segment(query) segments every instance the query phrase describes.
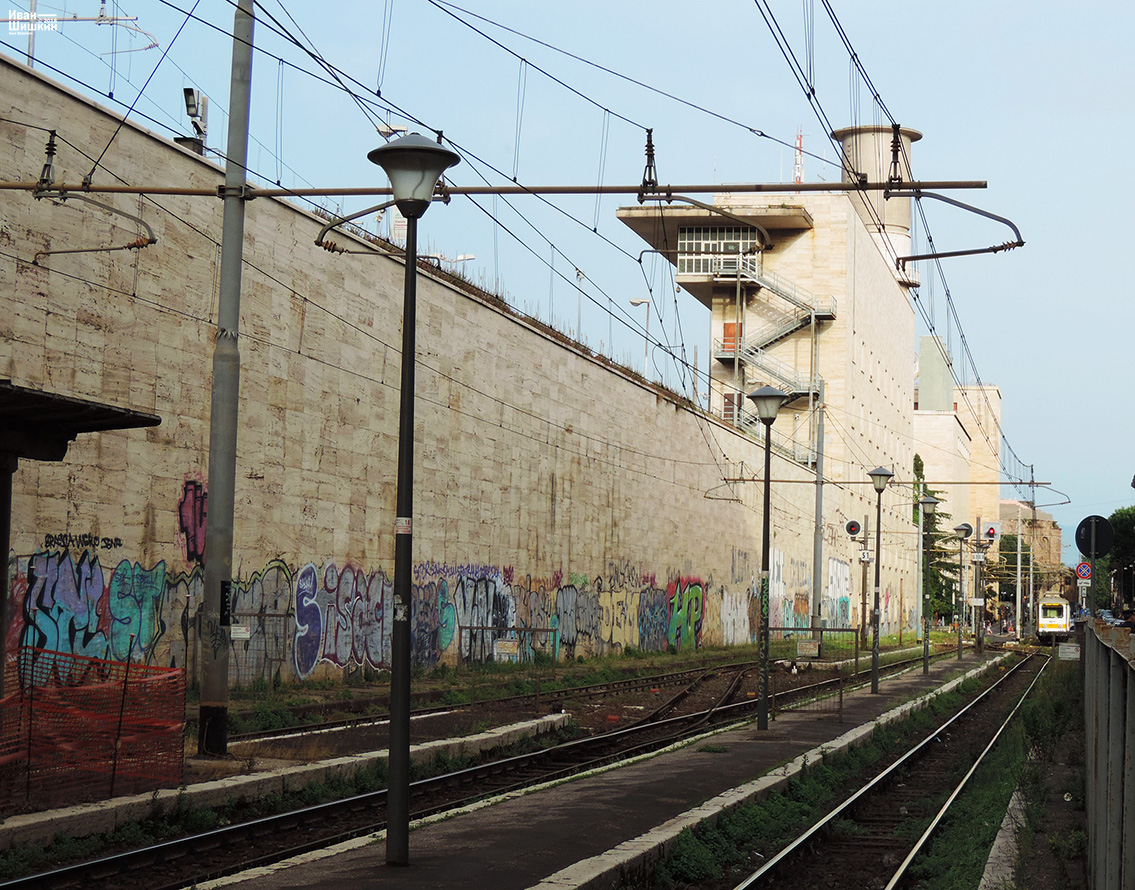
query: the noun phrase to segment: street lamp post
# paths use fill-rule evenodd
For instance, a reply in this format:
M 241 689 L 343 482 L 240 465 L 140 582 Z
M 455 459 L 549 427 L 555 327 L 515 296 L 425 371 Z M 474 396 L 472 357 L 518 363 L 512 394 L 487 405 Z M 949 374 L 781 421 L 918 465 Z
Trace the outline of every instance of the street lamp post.
M 879 693 L 880 620 L 881 535 L 881 503 L 882 493 L 893 476 L 892 472 L 886 468 L 878 467 L 868 473 L 877 493 L 876 540 L 875 555 L 875 571 L 872 618 L 873 639 L 872 644 L 872 666 L 871 693 Z
M 646 324 L 644 338 L 644 354 L 643 375 L 646 379 L 648 368 L 649 344 L 650 304 L 649 298 L 631 298 L 630 305 L 637 307 L 645 304 L 647 308 L 646 313 Z
M 762 524 L 760 611 L 759 657 L 761 674 L 761 694 L 758 715 L 758 730 L 768 729 L 770 632 L 769 623 L 770 608 L 769 599 L 770 515 L 771 503 L 770 494 L 771 472 L 771 428 L 779 409 L 787 399 L 787 394 L 767 384 L 747 395 L 754 405 L 765 431 L 764 452 L 764 482 Z
M 922 591 L 923 658 L 923 675 L 929 675 L 929 632 L 930 628 L 929 611 L 929 598 L 927 578 L 928 561 L 926 551 L 926 542 L 924 524 L 924 518 L 933 515 L 939 500 L 930 495 L 925 495 L 919 501 L 920 508 L 919 517 L 919 550 L 921 570 L 919 574 Z
M 420 135 L 411 133 L 369 152 L 368 159 L 383 168 L 388 175 L 398 208 L 407 221 L 402 347 L 395 536 L 394 592 L 391 661 L 390 728 L 387 805 L 388 818 L 386 860 L 389 865 L 408 865 L 409 858 L 410 636 L 411 603 L 415 357 L 417 250 L 417 222 L 429 206 L 436 186 L 443 172 L 460 161 L 457 153 Z
M 959 544 L 959 572 L 957 598 L 958 600 L 955 610 L 957 618 L 957 656 L 959 661 L 963 657 L 962 634 L 962 614 L 965 607 L 964 590 L 964 541 L 973 533 L 973 527 L 968 523 L 962 523 L 953 529 L 957 535 Z

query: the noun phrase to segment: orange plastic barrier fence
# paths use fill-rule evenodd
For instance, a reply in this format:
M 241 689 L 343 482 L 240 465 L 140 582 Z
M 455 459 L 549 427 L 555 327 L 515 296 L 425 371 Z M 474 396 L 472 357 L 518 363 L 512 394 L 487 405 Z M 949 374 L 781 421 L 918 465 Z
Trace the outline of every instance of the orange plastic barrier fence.
M 183 670 L 104 660 L 48 650 L 24 648 L 6 664 L 4 697 L 0 701 L 0 813 L 37 810 L 180 785 L 183 775 L 185 675 Z

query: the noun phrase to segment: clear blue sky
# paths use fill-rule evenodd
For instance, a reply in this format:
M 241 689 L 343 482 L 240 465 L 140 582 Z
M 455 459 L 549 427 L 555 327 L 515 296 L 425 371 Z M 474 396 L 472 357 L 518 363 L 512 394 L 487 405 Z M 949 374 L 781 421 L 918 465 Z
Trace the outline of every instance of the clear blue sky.
M 890 115 L 925 134 L 912 153 L 918 179 L 987 179 L 988 190 L 953 195 L 1016 222 L 1027 244 L 1014 252 L 943 261 L 944 280 L 923 267 L 922 300 L 961 365 L 958 331 L 945 310 L 948 287 L 980 379 L 1001 389 L 1004 433 L 1015 454 L 1072 501 L 1048 508 L 1064 528 L 1065 560 L 1073 562 L 1072 534 L 1081 517 L 1133 504 L 1132 305 L 1127 264 L 1133 181 L 1121 159 L 1135 140 L 1132 103 L 1134 14 L 1129 3 L 894 2 L 839 3 L 839 21 Z M 460 4 L 471 12 L 683 100 L 677 102 L 448 6 L 483 35 L 426 0 L 322 3 L 267 0 L 263 8 L 301 40 L 300 28 L 325 58 L 370 89 L 370 116 L 421 130 L 443 129 L 467 158 L 451 175 L 457 184 L 501 183 L 513 176 L 527 184 L 632 184 L 643 176 L 643 127 L 653 128 L 662 183 L 786 182 L 792 175 L 791 141 L 804 132 L 806 180 L 838 178 L 831 146 L 757 4 L 740 0 L 713 3 L 472 0 Z M 643 360 L 643 311 L 628 305 L 631 298 L 653 297 L 650 335 L 706 362 L 709 314 L 684 293 L 676 295 L 665 264 L 638 254 L 643 245 L 613 217 L 625 199 L 584 197 L 555 203 L 578 221 L 532 198 L 463 200 L 432 208 L 422 223 L 423 252 L 476 255 L 466 273 L 520 307 L 574 331 L 580 310 L 575 269 L 583 270 L 582 332 L 588 344 L 638 368 Z M 189 132 L 180 90 L 195 84 L 210 96 L 209 146 L 224 148 L 233 7 L 223 0 L 199 0 L 195 14 L 221 30 L 185 18 L 193 0 L 108 3 L 108 13 L 134 16 L 160 47 L 146 50 L 147 36 L 112 26 L 78 22 L 36 36 L 37 68 L 84 92 L 130 104 L 168 46 L 173 45 L 138 104 L 139 122 L 164 134 Z M 290 186 L 383 185 L 384 177 L 364 156 L 381 142 L 370 119 L 347 94 L 262 54 L 254 61 L 251 166 L 267 180 Z M 886 123 L 820 3 L 769 3 L 830 124 Z M 1002 225 L 924 201 L 935 246 L 946 251 L 1002 243 L 1012 236 Z M 256 45 L 310 71 L 318 65 L 278 35 L 262 14 Z M 39 12 L 95 17 L 97 0 L 39 2 Z M 662 349 L 654 349 L 650 374 L 681 389 L 679 374 Z M 27 37 L 6 33 L 4 53 L 19 56 Z M 344 209 L 359 209 L 376 200 L 344 199 Z M 1038 505 L 1065 500 L 1040 490 Z M 385 102 L 414 120 L 380 109 Z

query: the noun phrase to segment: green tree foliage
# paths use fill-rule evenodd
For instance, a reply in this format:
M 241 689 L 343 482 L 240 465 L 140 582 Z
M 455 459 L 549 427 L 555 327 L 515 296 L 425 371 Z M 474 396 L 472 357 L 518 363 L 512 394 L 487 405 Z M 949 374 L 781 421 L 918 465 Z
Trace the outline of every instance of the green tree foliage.
M 1135 603 L 1135 506 L 1119 508 L 1108 517 L 1115 534 L 1115 540 L 1112 549 L 1107 555 L 1096 561 L 1093 588 L 1097 606 L 1109 607 L 1110 603 L 1110 583 L 1114 572 L 1114 584 L 1119 593 L 1117 606 Z
M 923 579 L 926 593 L 929 597 L 931 615 L 939 614 L 946 616 L 952 614 L 954 594 L 957 588 L 957 548 L 950 524 L 951 514 L 943 508 L 944 504 L 940 503 L 932 514 L 924 518 L 923 528 L 927 559 Z M 916 452 L 913 463 L 913 509 L 912 518 L 917 526 L 920 499 L 925 496 L 940 497 L 941 493 L 931 489 L 925 484 L 923 459 Z
M 1001 601 L 1014 601 L 1016 593 L 1017 567 L 1017 552 L 1019 543 L 1021 549 L 1020 558 L 1022 588 L 1027 592 L 1029 568 L 1032 557 L 1030 544 L 1027 540 L 1018 538 L 1016 534 L 1003 534 L 999 544 L 997 561 L 987 561 L 985 568 L 985 580 L 998 586 Z

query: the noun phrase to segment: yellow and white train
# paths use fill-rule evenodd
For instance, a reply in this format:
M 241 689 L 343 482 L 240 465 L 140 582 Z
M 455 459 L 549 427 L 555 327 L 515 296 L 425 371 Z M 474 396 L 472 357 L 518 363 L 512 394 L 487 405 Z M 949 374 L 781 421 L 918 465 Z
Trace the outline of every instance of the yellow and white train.
M 1041 596 L 1038 602 L 1037 636 L 1042 640 L 1055 640 L 1068 638 L 1072 633 L 1072 621 L 1071 606 L 1065 599 L 1054 593 L 1048 593 Z

